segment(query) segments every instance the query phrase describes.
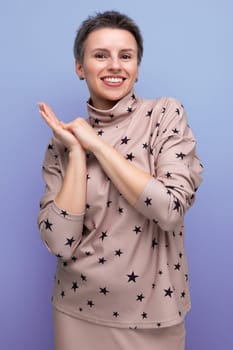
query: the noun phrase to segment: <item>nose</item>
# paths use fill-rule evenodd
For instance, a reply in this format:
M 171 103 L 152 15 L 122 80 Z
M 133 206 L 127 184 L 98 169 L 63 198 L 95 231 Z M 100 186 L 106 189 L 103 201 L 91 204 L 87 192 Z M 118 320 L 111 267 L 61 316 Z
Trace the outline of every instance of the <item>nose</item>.
M 109 69 L 114 71 L 118 71 L 121 70 L 121 62 L 119 58 L 120 57 L 111 57 L 110 61 L 109 62 Z

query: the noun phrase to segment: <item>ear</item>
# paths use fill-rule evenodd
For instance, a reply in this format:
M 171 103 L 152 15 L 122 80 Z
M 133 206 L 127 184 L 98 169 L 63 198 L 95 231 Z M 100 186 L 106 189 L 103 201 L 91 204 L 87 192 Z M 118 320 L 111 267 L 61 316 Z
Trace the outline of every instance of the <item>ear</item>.
M 82 64 L 78 61 L 76 61 L 75 64 L 75 69 L 76 73 L 80 79 L 85 79 L 84 71 L 83 68 Z

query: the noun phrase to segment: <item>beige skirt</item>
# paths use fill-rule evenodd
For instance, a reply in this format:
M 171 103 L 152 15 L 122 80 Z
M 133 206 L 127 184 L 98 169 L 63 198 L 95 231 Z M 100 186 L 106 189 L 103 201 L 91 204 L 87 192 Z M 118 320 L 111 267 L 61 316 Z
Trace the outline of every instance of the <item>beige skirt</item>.
M 129 329 L 109 327 L 91 323 L 72 317 L 54 309 L 54 334 L 55 350 L 138 350 L 184 350 L 185 346 L 185 329 L 184 322 L 174 326 L 160 329 Z

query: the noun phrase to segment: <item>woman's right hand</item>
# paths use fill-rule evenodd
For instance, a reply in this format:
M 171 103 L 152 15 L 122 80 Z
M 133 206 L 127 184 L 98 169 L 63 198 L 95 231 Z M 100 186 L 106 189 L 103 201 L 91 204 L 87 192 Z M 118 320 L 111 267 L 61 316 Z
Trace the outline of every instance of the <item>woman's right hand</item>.
M 40 102 L 41 103 L 38 103 L 39 107 L 39 111 L 42 117 L 47 124 L 52 130 L 54 134 L 54 136 L 58 139 L 71 151 L 78 148 L 78 149 L 82 148 L 82 147 L 77 139 L 72 133 L 72 132 L 64 128 L 64 123 L 61 121 L 59 121 L 52 109 L 45 103 L 44 102 Z

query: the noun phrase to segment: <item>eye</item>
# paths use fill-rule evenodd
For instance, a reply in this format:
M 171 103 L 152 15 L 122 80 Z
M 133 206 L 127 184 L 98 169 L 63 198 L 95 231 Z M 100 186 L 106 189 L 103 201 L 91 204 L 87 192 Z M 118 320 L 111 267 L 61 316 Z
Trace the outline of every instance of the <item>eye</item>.
M 131 59 L 131 55 L 129 54 L 122 54 L 121 58 L 124 60 L 128 60 Z
M 102 60 L 108 57 L 107 56 L 105 53 L 98 52 L 100 53 L 95 53 L 95 58 L 99 59 L 97 60 Z

